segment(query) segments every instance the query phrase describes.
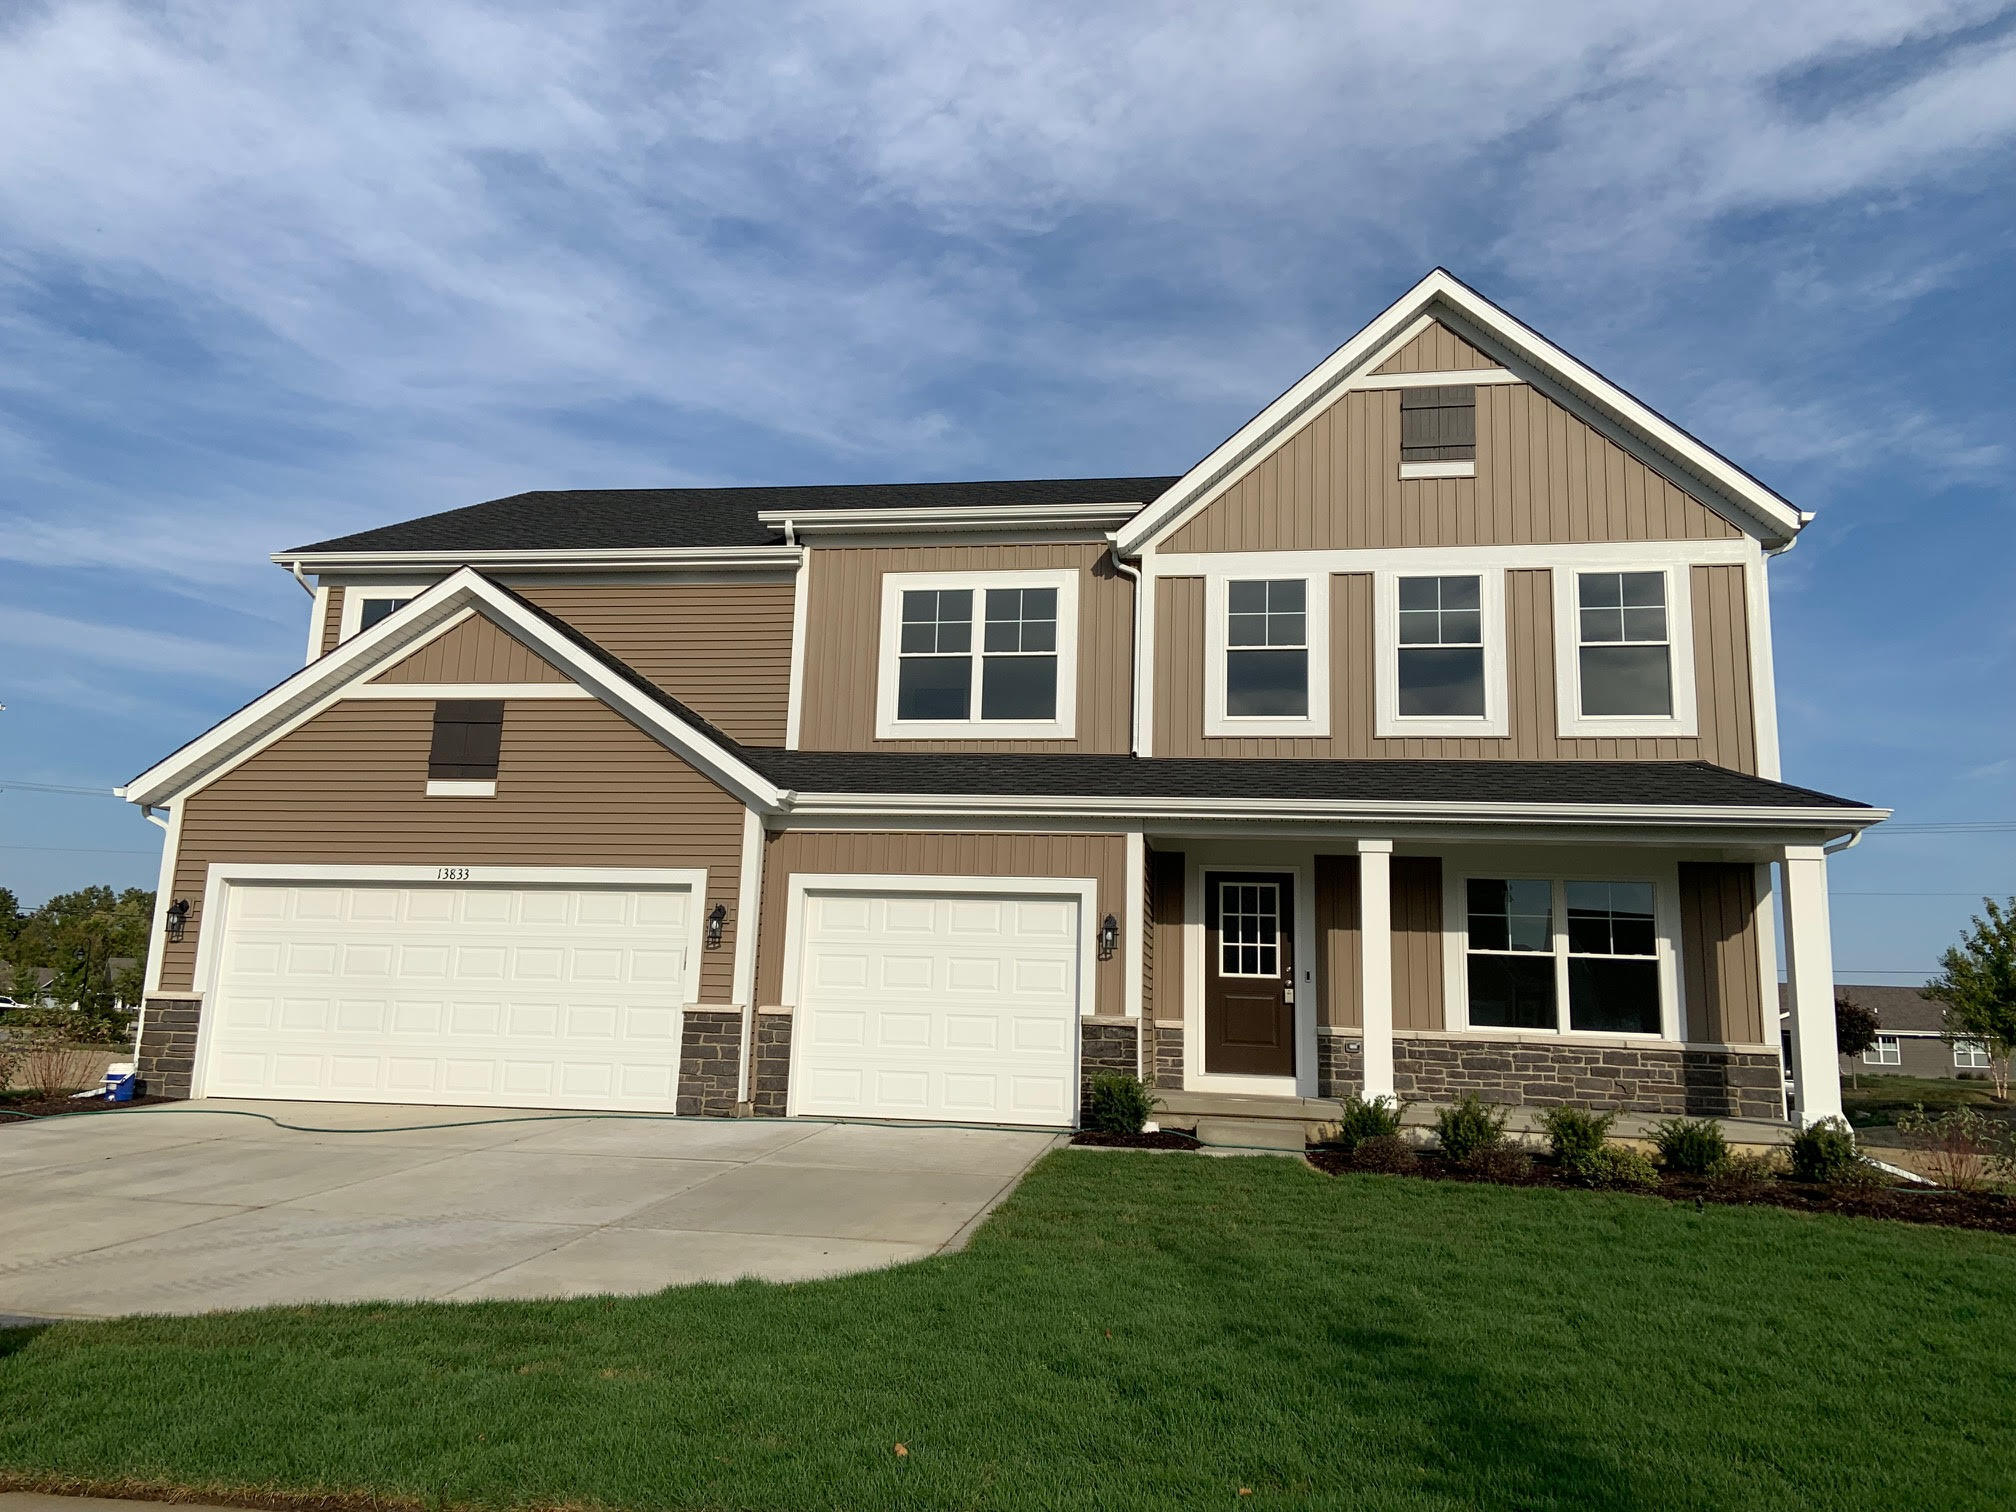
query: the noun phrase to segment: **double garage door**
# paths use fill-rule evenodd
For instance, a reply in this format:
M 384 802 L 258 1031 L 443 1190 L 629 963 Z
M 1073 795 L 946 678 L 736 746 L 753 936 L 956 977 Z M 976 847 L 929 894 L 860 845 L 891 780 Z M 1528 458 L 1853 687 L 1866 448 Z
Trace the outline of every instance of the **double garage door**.
M 207 1024 L 203 1092 L 212 1096 L 479 1105 L 674 1111 L 694 899 L 689 887 L 607 888 L 244 884 L 228 889 L 221 959 Z
M 689 887 L 462 887 L 433 884 L 239 883 L 227 890 L 217 977 L 205 1018 L 202 1091 L 210 1096 L 673 1112 L 676 1105 L 682 1026 L 699 905 Z M 1068 1126 L 1075 1120 L 1082 919 L 1078 898 L 834 890 L 803 896 L 790 1106 L 797 1115 Z

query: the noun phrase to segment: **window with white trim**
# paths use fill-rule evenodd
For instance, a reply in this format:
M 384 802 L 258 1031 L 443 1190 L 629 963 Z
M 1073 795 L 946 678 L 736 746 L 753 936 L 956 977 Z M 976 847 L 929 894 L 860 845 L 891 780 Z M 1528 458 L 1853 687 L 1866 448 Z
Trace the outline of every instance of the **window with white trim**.
M 1642 562 L 1588 569 L 1554 569 L 1557 733 L 1563 736 L 1697 736 L 1690 569 L 1686 564 L 1650 565 Z
M 1985 1046 L 1975 1041 L 1956 1041 L 1953 1046 L 1954 1067 L 1958 1070 L 1991 1070 L 1990 1055 Z
M 1877 1034 L 1874 1044 L 1862 1052 L 1863 1063 L 1870 1065 L 1897 1066 L 1901 1064 L 1901 1047 L 1899 1037 L 1893 1034 Z
M 425 584 L 384 584 L 354 585 L 344 588 L 338 640 L 346 640 L 375 626 L 410 603 L 427 589 Z
M 1444 571 L 1430 554 L 1419 569 L 1401 572 L 1382 570 L 1375 575 L 1375 736 L 1382 738 L 1433 737 L 1502 738 L 1509 733 L 1503 570 L 1492 566 L 1477 567 L 1460 557 L 1462 570 Z
M 1306 718 L 1309 709 L 1307 582 L 1299 578 L 1228 582 L 1225 669 L 1225 713 L 1230 717 Z
M 884 579 L 882 657 L 876 716 L 878 738 L 931 738 L 985 736 L 1008 738 L 1069 738 L 1075 723 L 1076 572 L 1042 572 L 985 574 L 887 574 Z
M 1659 1035 L 1666 1020 L 1655 884 L 1640 880 L 1567 880 L 1551 878 L 1470 878 L 1465 881 L 1465 958 L 1469 1027 L 1642 1036 Z
M 1272 882 L 1223 881 L 1219 884 L 1219 975 L 1223 977 L 1280 977 L 1280 957 L 1280 888 Z

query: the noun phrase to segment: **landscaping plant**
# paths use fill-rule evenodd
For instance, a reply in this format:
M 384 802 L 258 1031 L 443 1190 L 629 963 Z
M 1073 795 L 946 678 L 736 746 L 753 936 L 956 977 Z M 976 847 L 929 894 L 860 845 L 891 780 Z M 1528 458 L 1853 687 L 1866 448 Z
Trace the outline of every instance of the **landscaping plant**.
M 1708 1178 L 1717 1187 L 1733 1190 L 1745 1190 L 1761 1186 L 1775 1179 L 1782 1169 L 1782 1159 L 1774 1152 L 1737 1152 L 1731 1154 Z
M 1505 1109 L 1491 1110 L 1473 1094 L 1466 1094 L 1460 1101 L 1438 1110 L 1435 1120 L 1435 1130 L 1444 1155 L 1451 1161 L 1459 1164 L 1468 1160 L 1476 1151 L 1501 1144 L 1508 1113 Z
M 1654 1126 L 1650 1132 L 1664 1169 L 1678 1174 L 1703 1177 L 1710 1176 L 1730 1158 L 1727 1141 L 1719 1123 L 1712 1119 L 1669 1118 Z
M 1105 1072 L 1092 1077 L 1085 1114 L 1085 1128 L 1095 1132 L 1114 1134 L 1140 1134 L 1157 1102 L 1152 1092 L 1139 1077 L 1125 1073 Z
M 1352 1153 L 1352 1166 L 1361 1170 L 1394 1174 L 1412 1173 L 1419 1168 L 1419 1156 L 1398 1134 L 1380 1134 L 1361 1140 Z
M 1619 1144 L 1612 1143 L 1605 1145 L 1582 1163 L 1577 1174 L 1591 1186 L 1620 1189 L 1650 1189 L 1658 1186 L 1658 1171 L 1650 1157 L 1635 1149 Z
M 1599 1157 L 1606 1146 L 1615 1113 L 1598 1114 L 1570 1106 L 1550 1108 L 1542 1117 L 1541 1124 L 1548 1138 L 1551 1152 L 1564 1171 L 1580 1176 L 1588 1164 Z
M 1928 1114 L 1922 1105 L 1898 1117 L 1897 1129 L 1911 1147 L 1922 1155 L 1926 1174 L 1943 1187 L 1962 1192 L 1980 1192 L 2007 1179 L 2016 1156 L 2008 1126 L 1969 1107 L 1954 1107 L 1941 1114 Z
M 1859 1003 L 1845 992 L 1837 996 L 1835 1007 L 1837 1051 L 1851 1062 L 1851 1084 L 1859 1086 L 1860 1057 L 1877 1044 L 1879 1021 L 1875 1013 Z
M 1830 1117 L 1798 1131 L 1790 1141 L 1789 1154 L 1792 1177 L 1803 1182 L 1832 1184 L 1853 1180 L 1867 1171 L 1868 1167 L 1857 1150 L 1852 1130 L 1842 1119 Z
M 1336 1122 L 1334 1135 L 1329 1141 L 1349 1153 L 1365 1140 L 1385 1136 L 1398 1136 L 1401 1126 L 1402 1106 L 1396 1099 L 1382 1094 L 1368 1100 L 1354 1095 L 1345 1102 L 1341 1115 Z
M 1487 1180 L 1509 1184 L 1522 1184 L 1533 1175 L 1533 1160 L 1524 1151 L 1507 1144 L 1494 1144 L 1481 1147 L 1473 1151 L 1462 1164 L 1465 1171 Z

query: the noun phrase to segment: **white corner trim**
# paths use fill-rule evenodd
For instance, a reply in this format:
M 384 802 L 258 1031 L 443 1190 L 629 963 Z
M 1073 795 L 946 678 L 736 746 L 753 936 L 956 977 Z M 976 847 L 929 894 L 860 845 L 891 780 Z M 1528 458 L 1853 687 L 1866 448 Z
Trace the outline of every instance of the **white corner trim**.
M 328 613 L 329 586 L 322 584 L 314 589 L 311 602 L 311 613 L 304 660 L 304 665 L 311 663 L 323 654 L 323 643 Z
M 415 600 L 435 584 L 429 582 L 367 583 L 351 584 L 345 588 L 339 630 L 339 645 L 359 634 L 364 601 L 369 600 L 392 599 Z
M 1331 580 L 1327 574 L 1292 571 L 1285 565 L 1254 573 L 1209 572 L 1205 578 L 1204 734 L 1208 737 L 1326 737 L 1330 734 L 1331 646 L 1329 619 Z M 1227 713 L 1228 586 L 1231 581 L 1300 579 L 1305 585 L 1305 630 L 1307 649 L 1307 714 L 1303 716 L 1233 716 Z
M 425 796 L 451 798 L 491 798 L 497 795 L 497 779 L 440 779 L 429 778 L 426 783 Z
M 787 701 L 786 749 L 800 749 L 804 692 L 812 552 L 808 550 L 801 554 L 793 578 L 793 614 Z
M 733 1005 L 745 1007 L 753 1004 L 759 939 L 765 832 L 761 817 L 752 807 L 744 810 L 736 916 L 731 1001 Z M 745 1042 L 744 1057 L 746 1063 L 747 1047 Z
M 181 837 L 183 805 L 178 803 L 169 808 L 163 835 L 161 859 L 158 870 L 156 897 L 149 937 L 144 981 L 143 996 L 158 994 L 163 965 L 167 912 L 172 900 Z
M 1509 692 L 1507 666 L 1509 627 L 1505 610 L 1503 568 L 1477 566 L 1473 561 L 1419 550 L 1405 571 L 1384 568 L 1374 574 L 1375 623 L 1374 638 L 1375 738 L 1506 738 L 1509 734 Z M 1476 576 L 1480 581 L 1485 713 L 1480 717 L 1441 717 L 1401 716 L 1398 711 L 1398 583 L 1401 577 Z
M 883 574 L 877 662 L 876 739 L 1070 739 L 1075 737 L 1080 629 L 1078 568 L 950 572 L 888 573 Z M 981 691 L 986 589 L 993 588 L 1033 588 L 1057 590 L 1057 650 L 1056 719 L 1045 721 L 983 720 L 977 716 Z M 968 590 L 973 594 L 970 703 L 974 717 L 959 721 L 902 720 L 897 717 L 902 601 L 903 592 L 930 589 Z
M 1758 772 L 1769 780 L 1781 779 L 1781 754 L 1775 682 L 1775 663 L 1768 579 L 1769 557 L 1760 551 L 1745 569 L 1746 628 L 1750 654 L 1754 734 Z
M 1476 474 L 1476 462 L 1472 459 L 1455 460 L 1400 462 L 1398 475 L 1401 480 L 1475 478 Z
M 1144 1011 L 1144 982 L 1146 851 L 1145 835 L 1138 827 L 1125 833 L 1124 895 L 1121 913 L 1123 968 L 1123 1013 L 1130 1018 L 1140 1020 Z
M 344 690 L 341 696 L 346 700 L 542 700 L 593 699 L 595 694 L 573 682 L 511 683 L 393 683 L 376 681 L 354 685 Z
M 809 893 L 912 893 L 986 896 L 1069 897 L 1078 902 L 1079 993 L 1080 1017 L 1097 1015 L 1097 970 L 1098 886 L 1096 878 L 1014 877 L 894 874 L 834 874 L 792 873 L 787 884 L 786 938 L 780 996 L 782 1007 L 795 1008 L 800 1001 L 805 901 Z
M 1588 716 L 1581 713 L 1579 579 L 1583 569 L 1565 567 L 1552 570 L 1556 722 L 1558 735 L 1564 738 L 1616 736 L 1693 738 L 1698 735 L 1694 634 L 1691 610 L 1691 570 L 1686 564 L 1647 559 L 1636 563 L 1605 563 L 1599 570 L 1606 572 L 1659 572 L 1665 578 L 1669 666 L 1673 713 L 1668 716 Z

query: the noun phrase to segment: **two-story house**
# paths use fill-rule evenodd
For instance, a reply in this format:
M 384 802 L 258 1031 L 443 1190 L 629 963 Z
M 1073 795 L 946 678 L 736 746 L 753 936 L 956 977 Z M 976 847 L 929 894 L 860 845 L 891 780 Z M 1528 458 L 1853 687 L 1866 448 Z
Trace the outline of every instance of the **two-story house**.
M 987 483 L 523 493 L 277 554 L 313 597 L 305 667 L 123 789 L 167 830 L 140 1059 L 155 1090 L 198 1095 L 1071 1125 L 1092 1071 L 1122 1067 L 1166 1089 L 1282 1098 L 1387 1093 L 1783 1118 L 1774 901 L 1781 898 L 1801 1118 L 1839 1111 L 1825 857 L 1886 813 L 1780 780 L 1766 571 L 1809 518 L 1739 468 L 1439 269 L 1181 476 Z

